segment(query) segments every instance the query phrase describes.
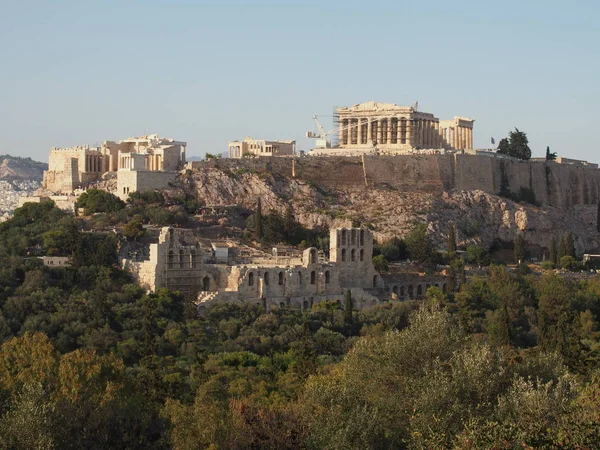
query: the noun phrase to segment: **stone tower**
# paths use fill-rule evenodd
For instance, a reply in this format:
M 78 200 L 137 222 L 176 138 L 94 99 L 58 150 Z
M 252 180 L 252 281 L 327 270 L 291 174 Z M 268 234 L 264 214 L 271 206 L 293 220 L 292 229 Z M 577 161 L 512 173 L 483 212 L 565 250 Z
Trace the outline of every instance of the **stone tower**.
M 340 283 L 342 287 L 350 287 L 373 288 L 380 287 L 381 280 L 374 268 L 372 261 L 373 247 L 373 234 L 369 229 L 363 227 L 359 228 L 344 228 L 332 229 L 330 233 L 330 261 L 335 263 L 339 269 Z

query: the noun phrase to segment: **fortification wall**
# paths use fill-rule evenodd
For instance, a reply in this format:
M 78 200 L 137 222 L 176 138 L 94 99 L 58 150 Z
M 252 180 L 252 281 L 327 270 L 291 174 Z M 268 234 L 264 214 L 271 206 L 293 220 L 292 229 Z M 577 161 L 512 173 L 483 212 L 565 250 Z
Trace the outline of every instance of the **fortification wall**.
M 294 175 L 298 179 L 313 182 L 327 189 L 361 189 L 385 185 L 403 192 L 419 192 L 440 193 L 452 190 L 478 190 L 497 195 L 504 189 L 516 194 L 523 188 L 532 190 L 538 204 L 567 209 L 577 205 L 596 204 L 600 199 L 600 169 L 577 165 L 538 161 L 526 161 L 482 155 L 447 154 L 443 155 L 396 155 L 392 156 L 370 155 L 351 157 L 311 157 L 291 158 L 285 157 L 229 159 L 223 159 L 192 163 L 187 167 L 198 170 L 214 168 L 233 171 L 241 168 L 258 172 L 270 172 L 275 176 L 290 178 Z

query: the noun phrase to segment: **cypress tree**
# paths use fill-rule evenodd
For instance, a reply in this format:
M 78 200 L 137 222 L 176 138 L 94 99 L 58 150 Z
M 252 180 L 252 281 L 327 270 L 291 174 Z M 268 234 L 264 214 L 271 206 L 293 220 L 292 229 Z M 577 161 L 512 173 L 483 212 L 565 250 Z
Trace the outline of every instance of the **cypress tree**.
M 262 211 L 262 206 L 261 199 L 259 196 L 257 204 L 257 209 L 255 215 L 254 221 L 255 231 L 255 239 L 259 241 L 260 241 L 263 235 Z
M 456 289 L 456 273 L 453 266 L 451 264 L 447 272 L 447 292 L 450 293 L 454 293 Z
M 565 236 L 562 236 L 560 240 L 559 248 L 558 253 L 558 259 L 557 263 L 559 263 L 561 259 L 565 256 L 567 256 L 567 247 L 566 240 Z
M 550 244 L 550 250 L 549 259 L 554 265 L 558 264 L 557 250 L 556 241 L 555 237 L 552 237 Z
M 518 234 L 515 240 L 514 245 L 514 258 L 516 263 L 519 263 L 524 261 L 525 259 L 524 242 L 522 234 Z
M 456 233 L 454 224 L 452 224 L 449 231 L 447 244 L 448 246 L 448 252 L 451 253 L 455 253 L 457 249 L 456 237 Z
M 348 288 L 348 290 L 346 290 L 345 298 L 344 315 L 344 321 L 346 325 L 351 325 L 352 323 L 352 314 L 353 308 L 352 301 L 351 292 Z
M 574 258 L 576 257 L 576 255 L 573 236 L 571 232 L 569 232 L 566 237 L 565 240 L 566 256 L 570 256 Z
M 597 211 L 597 230 L 600 234 L 600 202 L 598 202 Z

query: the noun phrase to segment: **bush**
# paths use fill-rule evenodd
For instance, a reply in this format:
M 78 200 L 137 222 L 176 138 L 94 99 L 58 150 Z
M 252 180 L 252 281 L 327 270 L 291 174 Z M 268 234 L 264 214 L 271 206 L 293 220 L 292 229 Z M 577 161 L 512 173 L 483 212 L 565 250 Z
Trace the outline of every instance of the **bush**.
M 560 264 L 561 268 L 571 271 L 575 271 L 580 269 L 580 265 L 574 257 L 570 256 L 563 256 L 560 260 Z
M 373 258 L 373 264 L 375 268 L 378 272 L 386 272 L 389 270 L 389 266 L 388 261 L 385 257 L 384 255 L 378 255 Z
M 79 197 L 75 204 L 76 208 L 84 208 L 84 215 L 90 215 L 96 213 L 118 212 L 125 207 L 125 203 L 113 194 L 99 189 L 89 189 Z
M 542 269 L 546 270 L 550 270 L 554 268 L 554 264 L 552 261 L 546 260 L 548 261 L 543 261 L 540 265 Z

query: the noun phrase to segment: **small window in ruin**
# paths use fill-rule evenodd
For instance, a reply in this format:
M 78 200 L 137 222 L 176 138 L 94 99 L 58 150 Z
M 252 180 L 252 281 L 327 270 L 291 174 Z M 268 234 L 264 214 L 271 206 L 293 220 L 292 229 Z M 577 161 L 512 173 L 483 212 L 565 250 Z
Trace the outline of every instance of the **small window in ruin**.
M 302 274 L 303 273 L 299 272 L 298 273 L 299 284 L 302 285 Z
M 341 244 L 342 246 L 346 245 L 346 240 L 347 232 L 345 229 L 341 231 Z
M 447 292 L 447 285 L 445 282 L 442 286 L 442 290 L 444 294 L 445 293 Z
M 279 304 L 280 308 L 284 308 L 285 307 L 285 303 L 284 302 L 280 302 Z
M 360 246 L 364 246 L 364 230 L 361 230 L 360 233 Z
M 353 263 L 356 259 L 356 251 L 357 250 L 353 249 L 351 251 L 351 260 Z
M 169 251 L 168 256 L 168 268 L 173 268 L 173 264 L 174 256 L 173 251 Z
M 279 272 L 278 277 L 278 283 L 279 285 L 283 285 L 284 283 L 284 276 L 283 272 Z
M 330 283 L 330 273 L 331 272 L 327 271 L 325 273 L 325 283 L 328 284 Z
M 412 299 L 414 295 L 414 290 L 413 285 L 409 285 L 408 288 L 408 294 L 409 298 L 411 298 Z
M 405 293 L 405 287 L 403 286 L 401 286 L 400 291 L 400 296 L 404 297 Z
M 378 277 L 379 276 L 375 275 L 373 277 L 373 287 L 377 287 Z
M 303 301 L 303 309 L 306 310 L 309 308 L 309 304 L 308 301 Z
M 417 295 L 418 297 L 422 296 L 423 292 L 422 291 L 422 285 L 418 285 L 417 288 Z
M 207 276 L 206 275 L 203 279 L 203 286 L 202 290 L 205 291 L 210 291 L 210 278 Z
M 346 261 L 346 249 L 342 249 L 341 258 L 343 263 L 344 262 Z
M 310 278 L 310 282 L 311 284 L 315 284 L 316 282 L 316 275 L 315 271 L 311 271 Z
M 397 286 L 393 286 L 392 291 L 393 293 L 397 295 L 398 293 L 398 288 Z
M 253 286 L 254 284 L 254 275 L 251 271 L 248 276 L 248 284 L 249 286 Z
M 361 249 L 360 252 L 360 261 L 364 261 L 364 249 Z
M 353 229 L 351 231 L 351 245 L 356 245 L 356 231 L 357 230 Z
M 315 264 L 317 261 L 317 253 L 316 249 L 311 249 L 309 255 L 309 264 Z
M 264 281 L 265 285 L 269 285 L 269 274 L 270 273 L 266 272 L 264 274 Z

